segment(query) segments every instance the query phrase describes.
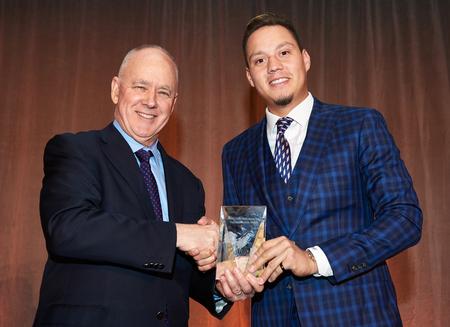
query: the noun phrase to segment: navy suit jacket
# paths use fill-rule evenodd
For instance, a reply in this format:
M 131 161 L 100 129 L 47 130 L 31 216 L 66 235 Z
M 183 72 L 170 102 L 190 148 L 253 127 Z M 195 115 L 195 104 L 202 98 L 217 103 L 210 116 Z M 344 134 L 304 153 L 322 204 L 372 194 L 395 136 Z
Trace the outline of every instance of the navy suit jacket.
M 402 325 L 396 302 L 395 292 L 385 260 L 417 242 L 421 236 L 422 215 L 411 179 L 380 113 L 372 109 L 346 107 L 321 103 L 315 98 L 305 142 L 288 184 L 283 186 L 275 169 L 267 140 L 265 119 L 238 136 L 225 145 L 223 152 L 224 205 L 268 205 L 268 218 L 266 230 L 268 238 L 285 235 L 303 249 L 317 245 L 325 252 L 335 275 L 327 278 L 298 278 L 286 273 L 273 284 L 267 284 L 264 292 L 254 298 L 252 306 L 252 320 L 254 326 L 284 326 L 290 323 L 292 308 L 296 309 L 301 326 L 395 326 Z
M 173 326 L 187 326 L 189 312 L 188 301 L 189 296 L 203 304 L 214 314 L 215 306 L 213 298 L 214 272 L 201 273 L 191 259 L 176 249 L 176 223 L 195 223 L 204 213 L 204 192 L 201 182 L 184 165 L 168 156 L 160 145 L 165 172 L 170 222 L 156 221 L 136 159 L 129 146 L 117 130 L 111 124 L 103 130 L 59 135 L 50 140 L 46 146 L 44 158 L 44 176 L 40 204 L 41 220 L 49 256 L 45 268 L 35 326 Z

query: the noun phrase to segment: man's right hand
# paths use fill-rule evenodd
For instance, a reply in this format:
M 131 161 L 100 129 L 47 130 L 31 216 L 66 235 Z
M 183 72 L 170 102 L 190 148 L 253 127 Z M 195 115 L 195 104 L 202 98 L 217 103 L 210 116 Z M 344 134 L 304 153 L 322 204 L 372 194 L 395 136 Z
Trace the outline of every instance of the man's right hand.
M 177 234 L 177 242 L 176 244 L 177 248 L 193 256 L 200 254 L 208 254 L 207 258 L 216 253 L 218 245 L 219 235 L 219 227 L 215 222 L 205 217 L 201 217 L 198 224 L 176 224 Z

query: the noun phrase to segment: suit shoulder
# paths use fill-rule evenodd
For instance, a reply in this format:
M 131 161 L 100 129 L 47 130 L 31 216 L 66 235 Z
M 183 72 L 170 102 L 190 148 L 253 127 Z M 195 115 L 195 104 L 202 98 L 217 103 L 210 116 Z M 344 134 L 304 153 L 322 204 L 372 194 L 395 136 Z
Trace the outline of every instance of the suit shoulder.
M 331 104 L 322 102 L 316 99 L 315 105 L 321 112 L 333 114 L 338 115 L 354 115 L 358 116 L 373 115 L 381 115 L 376 109 L 368 107 L 355 106 L 351 106 L 338 104 Z
M 82 131 L 74 133 L 68 132 L 54 135 L 48 142 L 48 143 L 55 142 L 65 142 L 82 143 L 92 141 L 98 138 L 100 131 L 98 130 L 92 130 L 88 131 Z
M 323 103 L 318 100 L 316 105 L 318 109 L 319 114 L 329 115 L 335 120 L 338 125 L 343 124 L 360 124 L 366 120 L 372 120 L 376 121 L 379 120 L 384 121 L 382 114 L 377 110 L 373 108 L 366 107 L 352 106 L 348 106 L 336 104 L 331 104 Z
M 233 138 L 224 145 L 223 150 L 224 152 L 228 151 L 232 151 L 234 149 L 241 149 L 244 144 L 248 142 L 248 140 L 249 140 L 255 137 L 260 133 L 262 126 L 263 128 L 263 123 L 262 121 L 245 130 L 238 135 Z
M 49 151 L 58 151 L 56 152 L 67 150 L 75 151 L 88 152 L 90 148 L 94 151 L 99 151 L 95 145 L 99 143 L 100 130 L 92 130 L 90 131 L 83 131 L 75 133 L 65 133 L 54 135 L 47 143 L 45 148 L 46 152 Z
M 188 178 L 193 180 L 200 181 L 200 180 L 189 168 L 179 161 L 166 153 L 165 155 L 167 162 L 167 164 L 170 164 L 170 166 L 172 173 L 176 173 L 178 175 L 182 175 L 184 179 L 185 178 Z

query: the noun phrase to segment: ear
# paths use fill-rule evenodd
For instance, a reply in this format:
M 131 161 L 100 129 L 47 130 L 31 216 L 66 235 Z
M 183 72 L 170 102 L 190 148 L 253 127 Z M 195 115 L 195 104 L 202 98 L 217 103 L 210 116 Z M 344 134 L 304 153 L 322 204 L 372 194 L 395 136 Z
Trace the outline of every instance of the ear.
M 310 57 L 308 53 L 304 48 L 302 51 L 302 56 L 306 72 L 307 70 L 308 72 L 311 66 L 311 61 Z
M 116 104 L 118 103 L 119 97 L 119 79 L 116 75 L 112 80 L 111 85 L 111 98 L 113 103 Z
M 171 114 L 173 113 L 175 106 L 176 103 L 178 98 L 178 93 L 177 93 L 174 98 L 172 103 L 171 110 Z
M 252 78 L 248 67 L 244 68 L 246 69 L 246 76 L 249 83 L 252 87 L 255 87 L 254 83 Z

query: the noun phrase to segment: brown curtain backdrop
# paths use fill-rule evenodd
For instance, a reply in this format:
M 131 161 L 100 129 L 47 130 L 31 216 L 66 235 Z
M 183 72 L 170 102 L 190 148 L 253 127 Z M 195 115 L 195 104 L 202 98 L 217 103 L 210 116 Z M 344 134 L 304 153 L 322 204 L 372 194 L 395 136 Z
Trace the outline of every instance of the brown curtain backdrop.
M 406 326 L 445 326 L 450 320 L 449 286 L 450 263 L 445 251 L 450 236 L 449 203 L 450 184 L 449 35 L 449 2 L 445 0 L 373 0 L 308 0 L 276 1 L 134 0 L 30 1 L 0 0 L 0 326 L 30 326 L 33 320 L 46 253 L 38 213 L 38 202 L 42 176 L 42 154 L 45 143 L 54 133 L 102 128 L 112 119 L 113 107 L 109 97 L 111 79 L 128 49 L 144 43 L 155 43 L 164 46 L 176 57 L 181 74 L 179 99 L 174 115 L 161 138 L 167 150 L 193 170 L 202 180 L 206 190 L 208 215 L 217 219 L 222 196 L 221 149 L 224 143 L 260 119 L 264 112 L 264 104 L 246 82 L 240 45 L 243 30 L 249 18 L 264 11 L 281 13 L 293 20 L 312 58 L 309 80 L 310 89 L 315 96 L 326 102 L 375 107 L 383 113 L 412 176 L 424 213 L 423 237 L 419 245 L 389 260 L 396 287 L 401 313 Z M 249 302 L 236 305 L 222 322 L 213 318 L 192 300 L 190 326 L 249 326 Z

